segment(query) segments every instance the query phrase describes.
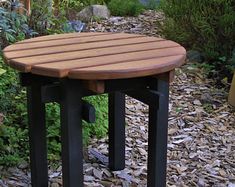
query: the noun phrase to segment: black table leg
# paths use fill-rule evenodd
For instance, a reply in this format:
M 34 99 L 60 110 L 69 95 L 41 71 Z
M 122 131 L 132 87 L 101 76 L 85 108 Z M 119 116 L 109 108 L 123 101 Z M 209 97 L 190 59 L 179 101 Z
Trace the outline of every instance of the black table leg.
M 48 175 L 47 156 L 46 135 L 45 112 L 45 104 L 43 103 L 42 102 L 41 87 L 42 86 L 36 84 L 29 86 L 27 89 L 28 111 L 29 123 L 29 133 L 30 155 L 31 177 L 31 182 L 33 187 L 47 187 L 48 185 Z
M 154 102 L 149 105 L 149 137 L 148 142 L 149 140 L 148 147 L 148 181 L 147 183 L 148 187 L 166 187 L 166 176 L 167 154 L 167 143 L 168 121 L 168 113 L 169 91 L 169 81 L 167 76 L 165 80 L 159 79 L 160 80 L 155 80 L 155 84 L 150 88 L 160 93 L 155 96 L 159 97 L 158 102 Z
M 83 187 L 83 163 L 82 142 L 82 117 L 81 113 L 82 103 L 81 97 L 82 99 L 81 88 L 79 83 L 72 80 L 62 80 L 61 99 L 61 127 L 62 149 L 62 161 L 63 183 L 63 187 Z
M 120 92 L 109 93 L 109 166 L 111 170 L 121 170 L 125 168 L 125 94 L 124 94 Z

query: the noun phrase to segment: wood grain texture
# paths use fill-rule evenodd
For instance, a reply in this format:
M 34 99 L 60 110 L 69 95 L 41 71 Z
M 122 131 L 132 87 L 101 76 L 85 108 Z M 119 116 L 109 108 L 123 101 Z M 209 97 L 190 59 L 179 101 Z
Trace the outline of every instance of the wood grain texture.
M 41 55 L 45 55 L 62 53 L 76 51 L 86 50 L 90 49 L 105 48 L 117 46 L 131 45 L 136 44 L 136 45 L 140 44 L 144 44 L 148 45 L 148 43 L 155 42 L 156 42 L 155 38 L 147 38 L 143 36 L 144 37 L 132 38 L 123 38 L 125 39 L 115 41 L 115 43 L 111 41 L 104 41 L 93 43 L 82 43 L 78 45 L 76 44 L 71 44 L 59 46 L 53 46 L 49 48 L 51 49 L 45 48 L 37 48 L 33 50 L 29 49 L 13 51 L 9 51 L 7 52 L 8 58 L 18 58 L 29 57 L 33 57 Z M 162 45 L 162 47 L 167 46 L 166 40 L 165 42 L 162 42 L 158 45 Z M 175 42 L 173 46 L 176 46 Z
M 156 59 L 151 59 L 136 61 L 126 62 L 122 63 L 99 66 L 86 68 L 74 69 L 69 72 L 68 77 L 74 79 L 83 79 L 96 80 L 98 76 L 100 80 L 113 79 L 126 78 L 141 77 L 159 74 L 161 73 L 168 72 L 177 67 L 180 67 L 183 63 L 185 59 L 185 55 L 175 55 L 177 56 L 172 56 L 164 57 Z M 177 61 L 182 62 L 176 66 L 175 62 Z
M 23 72 L 29 72 L 40 75 L 55 77 L 67 77 L 75 79 L 95 80 L 114 79 L 136 77 L 153 75 L 170 71 L 184 63 L 185 56 L 186 52 L 184 48 L 175 42 L 154 37 L 149 37 L 141 35 L 121 33 L 71 33 L 69 34 L 64 34 L 39 37 L 19 42 L 4 49 L 3 53 L 6 64 L 7 63 L 12 67 Z
M 88 50 L 54 54 L 29 57 L 13 59 L 11 61 L 11 65 L 17 69 L 24 72 L 30 72 L 33 67 L 41 67 L 41 68 L 45 67 L 49 69 L 53 69 L 55 67 L 59 70 L 67 69 L 92 65 L 99 64 L 102 62 L 109 63 L 115 63 L 116 61 L 131 60 L 138 58 L 140 59 L 145 58 L 150 58 L 157 55 L 157 56 L 177 54 L 182 53 L 182 47 L 176 47 L 176 43 L 167 43 L 168 47 L 162 48 L 160 47 L 166 42 L 161 42 L 156 45 L 152 44 L 136 45 L 137 44 L 125 46 L 111 47 L 104 49 L 99 48 L 99 49 Z M 169 50 L 170 45 L 173 49 Z
M 59 46 L 73 44 L 90 43 L 95 42 L 106 41 L 117 40 L 127 38 L 134 38 L 143 37 L 140 35 L 136 35 L 118 34 L 114 33 L 105 35 L 105 34 L 101 33 L 103 34 L 98 34 L 93 36 L 87 37 L 83 37 L 78 34 L 77 33 L 77 37 L 65 38 L 54 40 L 49 40 L 33 42 L 27 41 L 29 42 L 24 43 L 24 41 L 20 43 L 17 43 L 6 48 L 5 51 L 10 51 L 29 50 L 42 48 L 46 48 L 48 49 L 51 47 L 55 46 Z
M 81 59 L 69 61 L 63 61 L 55 63 L 49 63 L 37 65 L 33 66 L 31 72 L 36 74 L 48 76 L 59 77 L 65 77 L 67 76 L 69 71 L 75 69 L 82 68 L 97 67 L 103 65 L 109 65 L 109 64 L 113 65 L 119 63 L 124 63 L 132 61 L 141 60 L 156 59 L 160 57 L 167 56 L 177 55 L 183 53 L 182 48 L 177 47 L 173 50 L 168 50 L 168 48 L 162 49 L 149 50 L 145 51 L 132 52 L 102 56 L 90 58 Z
M 64 34 L 59 34 L 49 35 L 38 37 L 33 38 L 24 40 L 19 42 L 16 43 L 18 44 L 31 43 L 35 42 L 44 41 L 49 41 L 63 39 L 73 38 L 77 38 L 78 37 L 78 33 L 68 33 Z M 79 37 L 90 37 L 98 35 L 105 35 L 108 33 L 97 33 L 99 34 L 92 32 L 88 33 L 81 33 L 80 32 Z

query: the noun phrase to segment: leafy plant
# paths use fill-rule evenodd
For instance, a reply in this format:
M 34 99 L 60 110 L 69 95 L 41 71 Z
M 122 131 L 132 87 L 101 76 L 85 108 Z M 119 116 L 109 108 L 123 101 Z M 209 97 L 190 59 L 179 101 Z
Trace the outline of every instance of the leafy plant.
M 26 117 L 26 106 L 25 93 L 24 89 L 20 88 L 18 82 L 18 77 L 15 71 L 3 64 L 2 59 L 0 54 L 0 70 L 4 70 L 0 77 L 0 111 L 4 116 L 3 124 L 0 125 L 0 165 L 10 165 L 15 164 L 23 159 L 25 159 L 27 154 L 24 150 L 28 150 L 27 138 Z
M 66 16 L 66 11 L 67 7 L 58 7 L 54 3 L 54 8 L 52 2 L 49 0 L 43 1 L 45 0 L 33 0 L 32 3 L 32 12 L 29 18 L 29 23 L 30 27 L 37 31 L 40 35 L 55 34 L 59 34 L 69 32 L 74 32 L 76 31 L 70 24 Z M 55 3 L 57 2 L 56 0 Z
M 138 1 L 140 0 L 124 0 L 126 1 L 120 0 L 112 0 L 108 3 L 108 7 L 111 12 L 112 15 L 117 16 L 136 16 L 143 12 L 144 8 L 144 6 Z
M 27 37 L 30 37 L 36 34 L 38 34 L 31 29 L 30 29 L 27 23 L 27 16 L 17 13 L 16 9 L 6 8 L 0 7 L 0 49 L 4 48 L 7 45 L 23 39 Z M 14 8 L 16 8 L 20 6 L 19 3 L 17 5 L 15 1 L 14 4 Z M 10 4 L 11 4 L 10 0 L 9 3 Z
M 0 115 L 5 117 L 0 122 L 0 165 L 14 165 L 23 160 L 27 160 L 29 155 L 27 119 L 26 100 L 26 92 L 24 88 L 20 87 L 18 77 L 18 73 L 3 63 L 2 55 L 0 49 Z M 52 14 L 50 7 L 51 7 L 50 2 L 40 1 L 33 1 L 33 7 L 30 19 L 28 19 L 25 15 L 19 14 L 14 10 L 13 12 L 7 5 L 0 8 L 0 33 L 1 47 L 5 47 L 7 45 L 35 34 L 30 28 L 29 30 L 28 21 L 31 27 L 38 31 L 40 35 L 52 33 L 59 33 L 70 32 L 80 28 L 82 25 L 79 21 L 68 22 L 62 11 L 59 17 Z M 48 148 L 49 160 L 54 161 L 60 159 L 60 153 L 61 149 L 60 144 L 60 110 L 58 104 L 51 103 L 46 105 L 47 116 L 46 117 L 47 130 Z M 107 96 L 97 96 L 85 98 L 87 101 L 92 103 L 97 108 L 97 121 L 93 124 L 83 123 L 83 131 L 84 143 L 86 144 L 91 136 L 103 137 L 107 132 L 108 121 L 107 116 Z
M 4 116 L 3 125 L 0 121 L 0 165 L 14 165 L 23 160 L 27 160 L 29 151 L 28 146 L 28 136 L 26 102 L 26 92 L 24 88 L 20 87 L 17 72 L 7 66 L 3 62 L 1 55 L 0 56 L 0 111 Z M 96 115 L 97 121 L 93 124 L 89 124 L 84 121 L 83 124 L 83 138 L 84 144 L 88 143 L 90 137 L 94 136 L 101 137 L 106 136 L 108 124 L 108 120 L 107 95 L 101 95 L 99 96 L 93 96 L 85 98 L 88 102 L 94 105 L 96 109 Z M 54 103 L 46 104 L 46 120 L 47 128 L 48 150 L 49 161 L 55 161 L 60 159 L 60 153 L 61 149 L 60 142 L 61 142 L 60 135 L 60 109 L 58 104 Z
M 93 124 L 88 124 L 88 123 L 84 121 L 84 131 L 83 133 L 84 137 L 84 142 L 87 143 L 89 139 L 89 137 L 96 136 L 99 138 L 103 137 L 106 135 L 108 127 L 108 98 L 106 94 L 102 95 L 86 97 L 85 100 L 87 101 L 95 107 L 96 111 L 96 122 Z
M 179 1 L 171 0 L 163 0 L 161 4 L 161 8 L 164 12 L 166 20 L 158 25 L 162 28 L 162 33 L 166 38 L 174 40 L 180 43 L 184 46 L 189 49 L 194 49 L 199 51 L 204 54 L 205 58 L 208 63 L 213 65 L 218 73 L 216 76 L 221 75 L 221 74 L 226 76 L 233 73 L 226 67 L 230 67 L 234 64 L 232 56 L 233 51 L 235 48 L 235 1 L 233 0 L 209 0 L 205 1 L 199 0 L 177 0 Z

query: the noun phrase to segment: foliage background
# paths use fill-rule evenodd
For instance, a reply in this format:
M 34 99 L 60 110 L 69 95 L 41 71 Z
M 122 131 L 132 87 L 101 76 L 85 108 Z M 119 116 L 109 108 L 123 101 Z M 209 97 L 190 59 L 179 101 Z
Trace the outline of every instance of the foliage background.
M 0 56 L 0 118 L 3 117 L 0 121 L 0 165 L 14 165 L 23 160 L 27 160 L 29 153 L 27 121 L 26 98 L 26 92 L 24 88 L 20 87 L 18 76 L 18 73 L 4 64 L 1 50 L 8 45 L 35 35 L 41 35 L 57 33 L 74 32 L 73 28 L 69 28 L 65 12 L 66 12 L 66 2 L 60 9 L 61 11 L 59 15 L 54 15 L 50 5 L 51 5 L 51 1 L 40 0 L 32 2 L 32 13 L 29 18 L 23 14 L 18 14 L 17 9 L 22 6 L 16 2 L 8 0 L 9 6 L 0 6 L 0 39 L 1 43 Z M 84 144 L 87 144 L 91 136 L 95 136 L 102 137 L 106 135 L 108 123 L 107 110 L 107 96 L 105 95 L 91 97 L 85 98 L 88 102 L 94 105 L 96 109 L 96 123 L 90 124 L 83 122 L 83 134 Z M 60 112 L 59 105 L 55 103 L 46 104 L 46 109 L 47 113 L 46 120 L 48 132 L 47 131 L 49 161 L 60 160 L 60 152 L 61 148 L 60 143 Z M 93 2 L 91 1 L 83 1 L 84 5 Z M 12 9 L 12 3 L 16 3 L 15 9 Z M 76 1 L 69 1 L 70 3 L 74 2 L 79 3 Z M 101 0 L 103 4 L 105 1 Z
M 0 121 L 0 165 L 14 165 L 23 160 L 28 160 L 28 133 L 27 122 L 26 99 L 26 93 L 25 89 L 20 87 L 18 76 L 18 73 L 12 69 L 6 66 L 3 62 L 2 57 L 0 57 L 0 113 L 3 114 L 3 121 L 4 122 Z M 92 104 L 96 109 L 96 122 L 93 124 L 89 124 L 83 120 L 83 134 L 84 146 L 88 143 L 90 137 L 93 136 L 102 137 L 106 135 L 108 126 L 108 107 L 107 109 L 108 101 L 106 95 L 101 95 L 97 96 L 93 96 L 85 98 L 88 102 Z M 60 141 L 60 112 L 59 105 L 55 103 L 51 103 L 46 105 L 46 121 L 47 125 L 48 151 L 49 161 L 55 161 L 60 159 L 60 152 L 61 148 Z
M 138 1 L 140 0 L 124 0 L 126 1 L 120 0 L 112 0 L 108 3 L 108 7 L 112 15 L 117 16 L 136 16 L 143 12 L 144 10 L 144 6 Z
M 220 80 L 227 78 L 231 80 L 235 65 L 235 0 L 186 0 L 165 0 L 161 2 L 161 9 L 165 15 L 165 20 L 158 25 L 161 29 L 161 33 L 167 38 L 178 42 L 188 49 L 193 49 L 201 52 L 207 62 L 206 67 L 210 71 L 210 75 Z

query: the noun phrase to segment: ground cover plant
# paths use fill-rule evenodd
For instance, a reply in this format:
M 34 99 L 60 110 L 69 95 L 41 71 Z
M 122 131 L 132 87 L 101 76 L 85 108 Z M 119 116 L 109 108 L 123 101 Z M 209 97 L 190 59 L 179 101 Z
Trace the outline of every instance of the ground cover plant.
M 226 77 L 230 82 L 235 66 L 235 17 L 235 1 L 231 0 L 209 0 L 205 1 L 191 0 L 180 0 L 176 1 L 172 0 L 161 1 L 161 8 L 165 15 L 165 21 L 159 25 L 163 31 L 161 32 L 166 38 L 174 40 L 180 43 L 188 49 L 193 49 L 201 52 L 205 59 L 206 64 L 205 66 L 209 71 L 209 75 L 215 78 L 220 82 Z

